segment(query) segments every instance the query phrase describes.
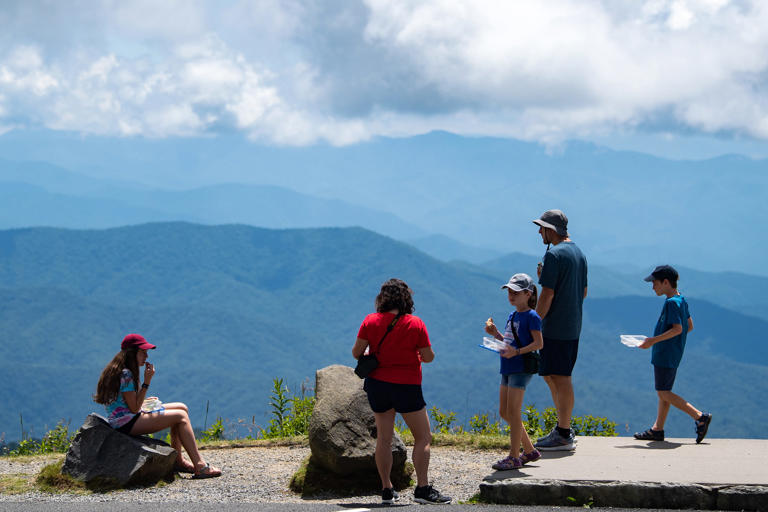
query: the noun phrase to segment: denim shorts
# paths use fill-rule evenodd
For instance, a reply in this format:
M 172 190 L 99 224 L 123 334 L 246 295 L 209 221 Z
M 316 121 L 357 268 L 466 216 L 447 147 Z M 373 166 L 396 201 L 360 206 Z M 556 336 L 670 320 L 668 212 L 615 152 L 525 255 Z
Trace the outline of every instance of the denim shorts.
M 538 375 L 545 376 L 549 375 L 566 376 L 571 376 L 578 354 L 578 345 L 579 339 L 571 340 L 557 340 L 544 337 L 543 347 L 540 351 L 541 360 Z
M 655 389 L 658 391 L 671 391 L 676 377 L 677 368 L 667 368 L 654 366 Z
M 513 373 L 511 374 L 501 374 L 501 385 L 504 386 L 523 389 L 526 389 L 526 387 L 531 380 L 534 374 L 520 373 Z
M 392 409 L 399 413 L 408 413 L 418 411 L 422 409 L 426 406 L 422 393 L 421 385 L 391 383 L 377 380 L 369 377 L 365 379 L 364 386 L 371 409 L 376 413 L 381 413 L 386 412 Z

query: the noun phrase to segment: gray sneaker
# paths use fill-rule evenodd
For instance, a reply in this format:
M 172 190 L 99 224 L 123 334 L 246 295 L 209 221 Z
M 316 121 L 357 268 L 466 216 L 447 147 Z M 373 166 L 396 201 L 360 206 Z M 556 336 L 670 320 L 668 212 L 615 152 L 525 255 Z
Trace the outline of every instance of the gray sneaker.
M 572 431 L 567 438 L 562 436 L 555 430 L 546 438 L 535 444 L 536 448 L 541 451 L 567 451 L 575 449 L 575 437 Z
M 557 434 L 556 429 L 553 428 L 547 435 L 537 439 L 536 443 L 534 443 L 534 447 L 538 448 L 540 443 L 548 442 L 553 436 Z

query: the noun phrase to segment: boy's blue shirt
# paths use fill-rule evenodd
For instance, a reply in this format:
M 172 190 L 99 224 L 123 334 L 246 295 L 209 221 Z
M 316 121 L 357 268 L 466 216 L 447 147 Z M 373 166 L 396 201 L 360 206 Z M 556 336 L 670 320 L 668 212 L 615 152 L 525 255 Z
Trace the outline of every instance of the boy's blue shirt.
M 654 331 L 654 336 L 657 336 L 667 331 L 675 324 L 681 324 L 683 333 L 670 339 L 657 343 L 652 346 L 652 364 L 656 366 L 667 368 L 677 368 L 681 361 L 685 346 L 688 330 L 688 319 L 690 316 L 688 305 L 685 299 L 682 295 L 676 295 L 666 299 L 660 316 Z

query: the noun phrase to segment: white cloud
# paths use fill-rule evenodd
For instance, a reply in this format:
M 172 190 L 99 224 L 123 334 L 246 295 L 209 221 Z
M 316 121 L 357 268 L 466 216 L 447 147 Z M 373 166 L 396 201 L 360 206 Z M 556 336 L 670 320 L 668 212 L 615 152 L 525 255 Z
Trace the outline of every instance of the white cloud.
M 554 0 L 544 3 L 479 0 L 376 0 L 324 3 L 300 0 L 233 1 L 223 6 L 211 1 L 73 3 L 64 19 L 59 5 L 28 0 L 4 3 L 0 9 L 10 31 L 0 37 L 0 126 L 37 125 L 99 134 L 159 137 L 213 133 L 225 127 L 242 130 L 251 137 L 280 144 L 353 143 L 377 135 L 407 135 L 436 129 L 556 142 L 563 139 L 657 125 L 660 133 L 678 128 L 701 133 L 726 132 L 768 140 L 768 12 L 766 3 L 719 0 L 648 0 L 644 2 L 604 0 Z

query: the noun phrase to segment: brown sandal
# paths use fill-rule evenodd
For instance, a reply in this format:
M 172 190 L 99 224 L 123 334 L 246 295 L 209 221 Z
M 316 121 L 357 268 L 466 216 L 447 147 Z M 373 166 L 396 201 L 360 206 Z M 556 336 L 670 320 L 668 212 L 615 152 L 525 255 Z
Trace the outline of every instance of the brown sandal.
M 207 462 L 206 465 L 198 471 L 195 472 L 192 477 L 194 479 L 201 479 L 218 477 L 222 475 L 221 470 L 215 468 L 210 466 Z

